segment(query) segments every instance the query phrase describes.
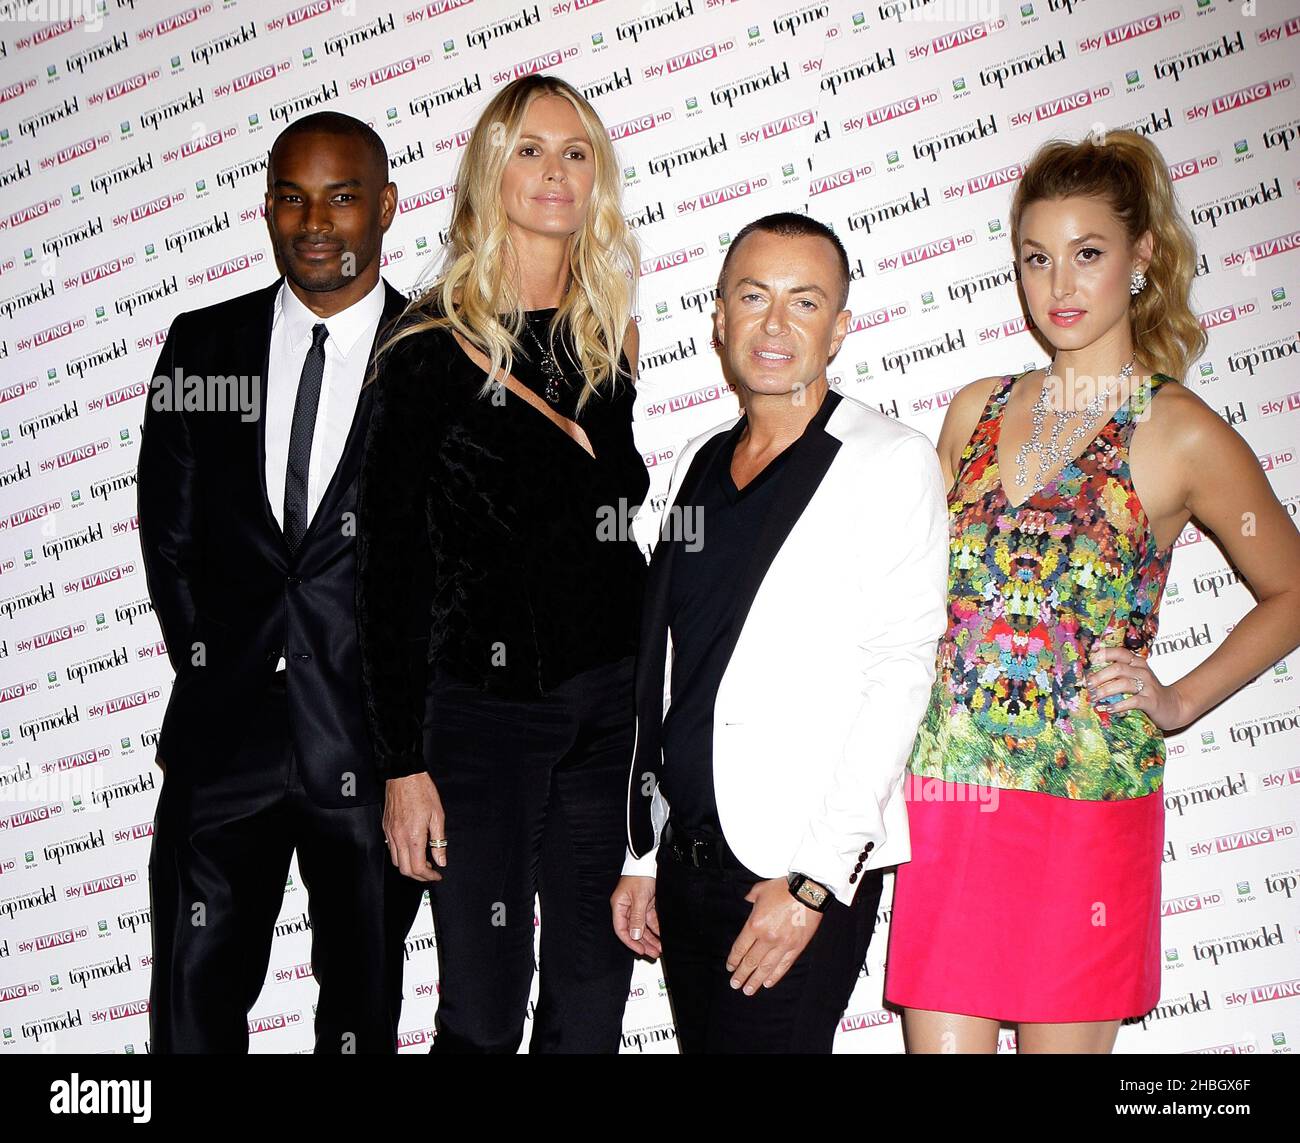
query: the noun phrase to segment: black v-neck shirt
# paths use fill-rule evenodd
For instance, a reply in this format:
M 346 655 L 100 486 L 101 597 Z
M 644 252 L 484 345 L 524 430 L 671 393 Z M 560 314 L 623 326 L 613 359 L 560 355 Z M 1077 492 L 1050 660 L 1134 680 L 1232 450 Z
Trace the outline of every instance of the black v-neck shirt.
M 628 527 L 649 486 L 649 474 L 631 434 L 635 390 L 624 358 L 621 374 L 577 411 L 576 398 L 584 384 L 566 336 L 557 338 L 557 358 L 567 378 L 557 410 L 584 428 L 596 457 L 521 397 L 505 389 L 480 398 L 486 374 L 443 328 L 408 336 L 379 362 L 362 471 L 358 520 L 358 616 L 365 697 L 380 765 L 391 776 L 424 768 L 422 738 L 427 684 L 435 669 L 504 698 L 541 698 L 574 674 L 636 653 L 647 564 Z M 536 393 L 545 394 L 545 379 L 534 361 L 516 356 L 511 373 Z M 544 344 L 552 311 L 533 311 L 528 318 Z M 521 341 L 538 356 L 526 332 Z
M 673 647 L 670 707 L 665 717 L 662 740 L 664 760 L 662 786 L 676 830 L 687 835 L 721 836 L 713 779 L 713 750 L 714 705 L 733 642 L 727 637 L 737 619 L 735 586 L 748 562 L 755 541 L 780 487 L 783 471 L 805 436 L 791 443 L 742 488 L 738 490 L 729 471 L 735 450 L 747 424 L 744 416 L 729 433 L 698 482 L 688 505 L 682 505 L 669 587 L 669 622 Z

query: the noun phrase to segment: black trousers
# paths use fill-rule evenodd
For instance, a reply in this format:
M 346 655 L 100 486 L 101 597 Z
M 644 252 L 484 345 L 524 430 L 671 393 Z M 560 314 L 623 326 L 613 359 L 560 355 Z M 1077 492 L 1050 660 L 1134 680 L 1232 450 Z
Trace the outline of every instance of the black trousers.
M 293 850 L 308 894 L 312 968 L 320 987 L 314 1025 L 318 1053 L 395 1053 L 405 939 L 411 912 L 396 905 L 412 893 L 391 863 L 382 832 L 382 803 L 339 809 L 318 807 L 304 791 L 290 740 L 283 677 L 279 676 L 256 709 L 237 713 L 248 730 L 217 772 L 190 772 L 182 759 L 169 760 L 157 808 L 149 868 L 152 907 L 153 967 L 150 990 L 150 1050 L 155 1053 L 244 1052 L 248 1049 L 247 1017 L 262 989 Z
M 657 860 L 656 909 L 660 923 L 663 967 L 675 1021 L 680 1051 L 684 1054 L 830 1053 L 835 1032 L 859 977 L 874 928 L 883 882 L 883 870 L 864 872 L 851 906 L 831 900 L 810 942 L 782 979 L 771 989 L 760 988 L 752 997 L 731 987 L 726 956 L 750 915 L 753 905 L 743 898 L 761 877 L 747 870 L 698 869 L 675 860 L 662 845 Z
M 628 767 L 634 742 L 633 658 L 579 673 L 539 699 L 513 701 L 493 696 L 437 668 L 430 689 L 425 732 L 430 770 L 445 810 L 448 864 L 432 888 L 440 977 L 434 1053 L 514 1053 L 521 1044 L 535 962 L 534 897 L 540 898 L 539 993 L 529 1045 L 530 1053 L 612 1053 L 618 1051 L 634 956 L 612 933 L 609 899 L 619 878 L 626 845 L 625 813 Z

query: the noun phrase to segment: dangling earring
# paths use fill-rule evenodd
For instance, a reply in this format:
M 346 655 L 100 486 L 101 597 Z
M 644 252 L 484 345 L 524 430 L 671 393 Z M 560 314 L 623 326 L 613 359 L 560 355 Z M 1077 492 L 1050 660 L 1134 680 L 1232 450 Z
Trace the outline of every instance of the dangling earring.
M 1141 270 L 1134 269 L 1132 273 L 1130 284 L 1130 294 L 1135 296 L 1141 292 L 1147 285 L 1147 279 Z

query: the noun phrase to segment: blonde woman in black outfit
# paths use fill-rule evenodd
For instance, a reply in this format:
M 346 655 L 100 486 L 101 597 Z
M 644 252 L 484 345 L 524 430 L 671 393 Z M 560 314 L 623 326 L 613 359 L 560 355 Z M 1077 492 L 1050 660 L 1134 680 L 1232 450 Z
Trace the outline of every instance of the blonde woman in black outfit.
M 463 155 L 443 274 L 410 308 L 378 359 L 358 519 L 358 608 L 365 697 L 377 762 L 386 777 L 384 828 L 392 861 L 410 880 L 410 918 L 431 882 L 441 981 L 434 1052 L 515 1052 L 521 1042 L 534 964 L 534 894 L 542 901 L 540 980 L 530 1051 L 615 1052 L 618 1048 L 633 958 L 608 925 L 608 902 L 624 858 L 627 767 L 634 736 L 632 681 L 646 560 L 621 522 L 642 503 L 649 481 L 631 431 L 637 339 L 630 315 L 638 252 L 621 214 L 617 163 L 601 121 L 581 94 L 553 76 L 529 76 L 502 88 L 480 118 Z

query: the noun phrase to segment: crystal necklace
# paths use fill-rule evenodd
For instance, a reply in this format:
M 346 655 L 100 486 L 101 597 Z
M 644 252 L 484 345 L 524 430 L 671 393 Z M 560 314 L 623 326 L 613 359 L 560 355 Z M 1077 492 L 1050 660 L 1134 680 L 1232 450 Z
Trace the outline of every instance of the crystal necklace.
M 1069 415 L 1059 414 L 1055 418 L 1048 442 L 1044 445 L 1041 438 L 1045 418 L 1050 409 L 1048 402 L 1048 381 L 1054 375 L 1056 357 L 1045 372 L 1041 392 L 1031 411 L 1033 428 L 1030 439 L 1023 444 L 1017 452 L 1018 481 L 1023 488 L 1027 480 L 1027 458 L 1031 452 L 1038 457 L 1038 474 L 1040 481 L 1025 497 L 1035 495 L 1044 485 L 1043 476 L 1056 470 L 1057 465 L 1072 458 L 1074 448 L 1095 426 L 1103 406 L 1113 390 L 1101 392 L 1077 413 L 1084 419 L 1061 444 L 1060 437 Z M 1130 377 L 1135 365 L 1135 356 L 1119 371 L 1120 384 Z
M 545 398 L 552 405 L 558 404 L 561 396 L 561 386 L 564 380 L 564 375 L 549 348 L 543 345 L 531 323 L 526 321 L 525 326 L 538 350 L 538 364 L 545 380 Z

